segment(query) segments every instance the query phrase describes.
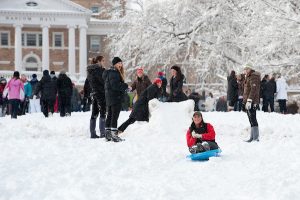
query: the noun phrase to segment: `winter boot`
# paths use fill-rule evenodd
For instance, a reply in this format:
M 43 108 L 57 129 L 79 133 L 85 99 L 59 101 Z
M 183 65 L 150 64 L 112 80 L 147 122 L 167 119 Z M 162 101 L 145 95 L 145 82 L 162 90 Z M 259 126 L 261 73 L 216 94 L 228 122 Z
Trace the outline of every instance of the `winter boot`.
M 111 132 L 110 128 L 105 128 L 105 135 L 106 141 L 111 141 L 112 137 L 111 136 Z
M 99 138 L 99 136 L 97 135 L 95 130 L 96 126 L 96 119 L 90 119 L 90 128 L 91 138 L 96 139 L 94 138 Z
M 105 136 L 105 118 L 100 118 L 99 123 L 100 134 L 100 138 L 104 138 Z
M 250 137 L 251 138 L 245 141 L 246 142 L 252 142 L 253 138 L 253 127 L 251 127 Z
M 119 130 L 115 129 L 112 129 L 111 132 L 111 137 L 112 141 L 116 142 L 125 141 L 119 137 L 118 138 L 117 131 Z
M 252 127 L 251 129 L 253 132 L 253 141 L 257 141 L 258 143 L 259 139 L 259 131 L 258 126 L 254 126 L 256 127 Z

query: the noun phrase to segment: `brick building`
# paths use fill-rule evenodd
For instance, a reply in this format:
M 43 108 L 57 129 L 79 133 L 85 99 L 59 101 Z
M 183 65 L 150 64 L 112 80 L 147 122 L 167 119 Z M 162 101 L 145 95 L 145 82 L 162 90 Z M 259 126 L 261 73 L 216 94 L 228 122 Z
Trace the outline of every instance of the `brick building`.
M 12 75 L 13 71 L 17 70 L 29 76 L 34 72 L 40 77 L 44 69 L 57 71 L 66 70 L 71 78 L 75 81 L 82 83 L 86 76 L 86 68 L 90 58 L 101 53 L 109 58 L 109 53 L 105 49 L 107 42 L 105 39 L 109 33 L 116 33 L 119 22 L 112 18 L 124 15 L 125 0 L 117 0 L 109 2 L 104 0 L 76 0 L 72 1 L 66 0 L 54 0 L 50 1 L 38 0 L 0 0 L 0 76 L 5 76 L 8 78 Z

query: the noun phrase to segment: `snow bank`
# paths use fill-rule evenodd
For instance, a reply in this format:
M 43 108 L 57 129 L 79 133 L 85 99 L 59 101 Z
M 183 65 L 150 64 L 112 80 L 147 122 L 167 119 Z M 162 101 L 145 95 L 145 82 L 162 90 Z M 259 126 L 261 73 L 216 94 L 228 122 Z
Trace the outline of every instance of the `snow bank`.
M 257 116 L 261 134 L 259 143 L 246 143 L 242 141 L 249 136 L 249 123 L 245 113 L 234 112 L 226 113 L 211 112 L 203 113 L 204 120 L 213 124 L 217 134 L 217 141 L 223 151 L 221 157 L 213 158 L 208 162 L 193 162 L 184 158 L 188 153 L 185 138 L 186 131 L 191 122 L 193 102 L 189 101 L 178 103 L 162 103 L 154 100 L 150 102 L 151 117 L 150 122 L 137 122 L 128 127 L 121 137 L 125 138 L 126 142 L 118 143 L 106 142 L 102 139 L 89 140 L 89 123 L 90 113 L 74 113 L 68 118 L 61 118 L 56 114 L 51 118 L 45 119 L 41 113 L 23 116 L 14 121 L 8 117 L 0 119 L 0 200 L 15 199 L 29 200 L 36 199 L 73 199 L 131 199 L 231 199 L 279 199 L 292 200 L 300 198 L 299 190 L 300 184 L 299 178 L 300 158 L 299 115 L 286 115 L 258 112 Z M 122 112 L 119 121 L 119 125 L 128 118 L 130 112 Z

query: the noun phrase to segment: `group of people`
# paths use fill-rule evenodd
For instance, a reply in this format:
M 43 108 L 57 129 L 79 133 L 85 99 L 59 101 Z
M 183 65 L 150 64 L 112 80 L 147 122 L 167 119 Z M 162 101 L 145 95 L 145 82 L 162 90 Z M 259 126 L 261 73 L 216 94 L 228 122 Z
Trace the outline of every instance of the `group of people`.
M 43 75 L 40 81 L 37 80 L 36 74 L 32 74 L 32 78 L 29 82 L 26 76 L 21 74 L 17 71 L 13 72 L 13 77 L 7 82 L 3 77 L 1 80 L 0 92 L 1 96 L 1 105 L 0 103 L 1 110 L 1 115 L 5 115 L 8 110 L 11 115 L 11 118 L 15 118 L 19 115 L 25 114 L 27 112 L 38 112 L 42 111 L 45 117 L 51 116 L 55 111 L 59 111 L 61 117 L 67 116 L 71 116 L 71 99 L 73 91 L 74 86 L 71 80 L 64 71 L 60 72 L 58 79 L 55 75 L 55 73 L 53 70 L 50 74 L 48 70 L 44 70 Z M 10 109 L 7 110 L 8 104 Z
M 98 56 L 92 59 L 92 63 L 87 68 L 87 79 L 84 88 L 89 88 L 90 94 L 92 101 L 92 111 L 90 121 L 90 130 L 91 138 L 106 138 L 107 141 L 111 141 L 118 142 L 123 140 L 119 136 L 128 126 L 136 121 L 149 121 L 149 114 L 148 105 L 149 101 L 155 98 L 159 99 L 164 102 L 166 101 L 179 102 L 187 99 L 182 89 L 184 76 L 181 72 L 180 67 L 176 66 L 172 66 L 171 70 L 172 74 L 170 81 L 170 91 L 169 96 L 166 91 L 167 81 L 162 71 L 157 73 L 158 77 L 151 82 L 148 76 L 144 72 L 142 68 L 138 68 L 136 71 L 136 78 L 130 86 L 125 81 L 125 77 L 123 63 L 119 57 L 114 57 L 112 61 L 112 66 L 108 69 L 104 68 L 105 58 L 102 56 Z M 133 101 L 134 102 L 132 110 L 128 120 L 118 127 L 117 123 L 122 106 L 122 103 L 127 92 L 131 92 L 136 90 L 136 94 Z M 96 135 L 96 121 L 100 113 L 99 122 L 100 135 Z
M 275 112 L 274 105 L 275 99 L 277 99 L 279 106 L 280 113 L 287 114 L 287 90 L 288 86 L 285 79 L 280 75 L 282 74 L 277 74 L 277 80 L 275 80 L 275 75 L 270 75 L 266 74 L 260 82 L 260 87 L 256 89 L 259 91 L 259 101 L 257 105 L 262 104 L 261 111 L 267 112 L 272 111 L 270 112 Z M 227 97 L 228 107 L 228 111 L 234 110 L 235 111 L 241 111 L 243 108 L 243 98 L 245 79 L 245 74 L 236 75 L 235 71 L 231 71 L 230 75 L 227 78 L 228 84 Z M 259 105 L 257 109 L 260 109 Z

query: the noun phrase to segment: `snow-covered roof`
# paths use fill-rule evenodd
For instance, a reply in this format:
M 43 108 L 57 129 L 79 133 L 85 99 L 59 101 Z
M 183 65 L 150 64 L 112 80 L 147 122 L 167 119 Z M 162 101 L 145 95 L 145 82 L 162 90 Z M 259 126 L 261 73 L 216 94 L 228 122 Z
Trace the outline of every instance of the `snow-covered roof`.
M 58 12 L 65 13 L 78 13 L 91 15 L 91 11 L 79 5 L 68 0 L 54 0 L 50 1 L 40 0 L 1 0 L 0 12 L 29 12 L 33 13 L 38 12 L 53 12 L 60 13 Z

